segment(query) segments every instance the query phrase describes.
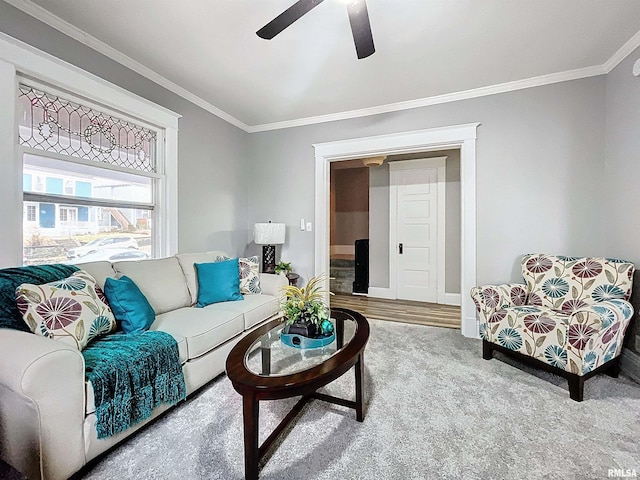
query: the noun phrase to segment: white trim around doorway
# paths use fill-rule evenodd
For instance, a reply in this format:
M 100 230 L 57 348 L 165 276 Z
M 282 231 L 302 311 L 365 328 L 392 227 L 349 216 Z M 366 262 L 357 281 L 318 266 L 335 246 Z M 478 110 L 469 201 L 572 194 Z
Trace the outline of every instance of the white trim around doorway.
M 315 275 L 329 272 L 329 261 L 330 163 L 338 161 L 374 156 L 433 151 L 460 147 L 461 165 L 461 292 L 469 292 L 476 283 L 476 141 L 478 123 L 473 123 L 385 135 L 358 138 L 318 144 L 314 144 L 316 161 L 315 176 Z M 461 294 L 461 329 L 463 335 L 477 338 L 479 335 L 473 302 L 468 294 Z

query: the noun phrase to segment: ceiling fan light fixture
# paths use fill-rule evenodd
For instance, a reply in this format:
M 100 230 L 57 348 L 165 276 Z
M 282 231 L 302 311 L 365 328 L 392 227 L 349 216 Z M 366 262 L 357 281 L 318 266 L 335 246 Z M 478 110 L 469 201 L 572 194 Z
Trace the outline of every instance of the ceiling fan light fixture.
M 366 4 L 366 0 L 341 0 L 347 7 L 348 15 L 358 59 L 363 59 L 375 53 L 375 48 Z M 299 0 L 255 33 L 261 38 L 269 40 L 273 38 L 309 12 L 325 0 Z

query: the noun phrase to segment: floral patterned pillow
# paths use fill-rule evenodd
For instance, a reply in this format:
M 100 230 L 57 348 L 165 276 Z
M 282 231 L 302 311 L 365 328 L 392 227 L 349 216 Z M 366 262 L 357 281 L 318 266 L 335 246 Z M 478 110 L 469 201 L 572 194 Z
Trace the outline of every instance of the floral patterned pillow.
M 259 270 L 259 256 L 253 256 L 246 258 L 239 258 L 240 291 L 243 295 L 252 294 L 260 294 L 261 292 Z
M 59 340 L 74 346 L 80 350 L 84 349 L 91 340 L 100 335 L 106 334 L 116 329 L 116 322 L 113 314 L 102 291 L 92 276 L 81 270 L 66 279 L 49 283 L 43 285 L 23 284 L 16 289 L 17 306 L 24 320 L 32 332 L 48 338 Z
M 239 269 L 240 293 L 244 295 L 255 294 L 260 294 L 261 292 L 259 269 L 259 256 L 251 256 L 253 257 L 239 258 Z M 214 262 L 229 260 L 229 257 L 219 255 L 215 258 Z

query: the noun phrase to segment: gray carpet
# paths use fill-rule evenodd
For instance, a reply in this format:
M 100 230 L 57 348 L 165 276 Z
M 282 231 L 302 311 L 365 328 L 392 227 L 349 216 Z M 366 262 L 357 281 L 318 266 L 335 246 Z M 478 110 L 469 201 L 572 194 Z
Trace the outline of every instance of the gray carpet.
M 566 380 L 524 367 L 498 354 L 491 362 L 481 359 L 481 341 L 462 337 L 456 330 L 371 320 L 371 338 L 365 353 L 367 404 L 365 422 L 357 423 L 354 411 L 315 400 L 307 406 L 261 470 L 261 479 L 454 479 L 604 479 L 612 468 L 636 469 L 640 476 L 640 385 L 622 376 L 616 380 L 600 374 L 585 383 L 585 401 L 580 404 L 569 399 Z M 83 477 L 89 479 L 244 479 L 241 400 L 224 374 L 106 456 Z M 296 401 L 292 399 L 260 403 L 261 439 L 265 438 Z M 335 395 L 353 398 L 353 371 L 348 373 L 325 389 Z

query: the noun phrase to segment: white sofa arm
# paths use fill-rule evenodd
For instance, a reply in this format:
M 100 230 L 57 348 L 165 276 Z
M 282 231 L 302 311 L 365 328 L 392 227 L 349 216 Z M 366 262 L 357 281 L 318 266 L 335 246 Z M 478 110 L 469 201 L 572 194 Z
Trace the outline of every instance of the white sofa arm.
M 82 467 L 86 461 L 83 437 L 84 407 L 84 360 L 82 354 L 72 346 L 33 334 L 7 329 L 0 329 L 0 350 L 2 354 L 2 363 L 0 367 L 0 429 L 2 436 L 0 443 L 0 456 L 30 478 L 65 479 Z
M 262 293 L 278 297 L 282 297 L 283 295 L 281 288 L 289 284 L 288 279 L 284 275 L 261 273 L 260 276 L 260 282 Z

